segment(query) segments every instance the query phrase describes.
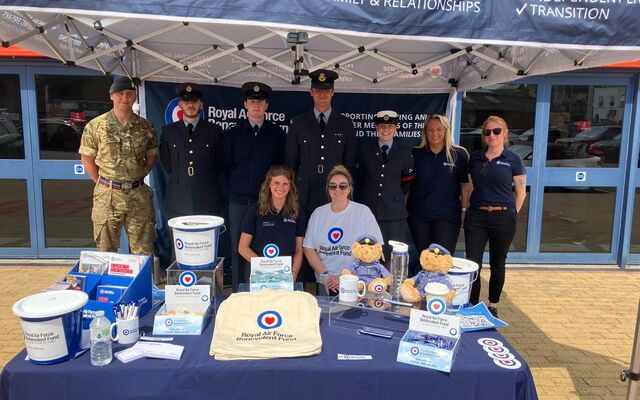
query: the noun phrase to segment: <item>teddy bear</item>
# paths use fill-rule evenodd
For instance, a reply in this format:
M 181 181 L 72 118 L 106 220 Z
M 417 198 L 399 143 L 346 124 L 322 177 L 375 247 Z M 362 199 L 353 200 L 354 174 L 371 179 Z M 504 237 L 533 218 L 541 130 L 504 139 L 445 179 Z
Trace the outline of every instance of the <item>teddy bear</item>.
M 400 291 L 403 300 L 408 302 L 415 303 L 425 298 L 425 287 L 428 283 L 435 282 L 445 284 L 449 290 L 448 297 L 449 305 L 455 296 L 455 290 L 447 275 L 449 270 L 453 264 L 453 260 L 449 252 L 443 246 L 436 244 L 432 244 L 425 250 L 421 252 L 420 259 L 420 264 L 423 270 L 418 273 L 412 278 L 407 279 L 401 284 Z
M 385 292 L 392 281 L 392 277 L 390 273 L 379 261 L 383 253 L 382 247 L 373 236 L 366 235 L 359 237 L 352 247 L 352 254 L 356 260 L 347 268 L 343 269 L 341 275 L 350 274 L 355 275 L 367 285 L 367 293 L 381 293 Z

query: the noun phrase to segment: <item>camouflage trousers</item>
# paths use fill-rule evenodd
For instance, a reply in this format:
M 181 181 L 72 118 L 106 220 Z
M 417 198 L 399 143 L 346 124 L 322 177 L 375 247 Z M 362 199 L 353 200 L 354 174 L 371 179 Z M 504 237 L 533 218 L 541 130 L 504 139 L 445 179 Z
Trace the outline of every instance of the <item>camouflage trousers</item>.
M 99 251 L 106 251 L 115 252 L 119 249 L 121 232 L 124 225 L 128 239 L 131 253 L 153 255 L 153 242 L 156 236 L 155 225 L 155 213 L 152 200 L 153 196 L 152 190 L 145 184 L 130 190 L 117 190 L 96 184 L 93 195 L 93 204 L 92 217 L 96 246 Z

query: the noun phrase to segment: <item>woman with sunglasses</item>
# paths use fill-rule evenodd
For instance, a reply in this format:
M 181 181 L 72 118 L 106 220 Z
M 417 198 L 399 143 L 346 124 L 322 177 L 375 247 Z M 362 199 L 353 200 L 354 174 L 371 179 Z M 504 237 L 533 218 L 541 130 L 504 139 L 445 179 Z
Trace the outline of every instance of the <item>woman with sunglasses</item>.
M 303 255 L 302 246 L 306 225 L 304 214 L 300 209 L 298 202 L 297 188 L 294 183 L 292 170 L 285 166 L 275 166 L 270 168 L 259 190 L 258 202 L 250 207 L 245 215 L 238 247 L 239 254 L 249 263 L 252 257 L 265 257 L 267 248 L 271 248 L 275 245 L 279 256 L 292 256 L 292 274 L 295 281 L 301 266 Z
M 409 226 L 418 255 L 431 244 L 436 243 L 441 245 L 453 254 L 455 249 L 461 225 L 462 204 L 467 204 L 471 187 L 468 182 L 467 167 L 469 155 L 465 149 L 453 143 L 449 120 L 445 116 L 434 114 L 426 118 L 421 135 L 421 142 L 418 147 L 413 149 L 414 169 L 415 177 L 411 185 L 408 198 Z
M 328 173 L 326 188 L 330 199 L 329 203 L 315 209 L 310 218 L 306 232 L 303 245 L 304 254 L 315 273 L 317 281 L 324 284 L 329 294 L 336 294 L 339 288 L 339 276 L 342 270 L 353 262 L 352 245 L 360 236 L 367 234 L 375 238 L 377 242 L 383 244 L 382 235 L 374 216 L 368 207 L 362 204 L 352 201 L 353 182 L 352 177 L 348 170 L 342 165 L 337 165 Z
M 413 161 L 411 150 L 394 140 L 397 129 L 398 114 L 394 111 L 386 110 L 377 113 L 374 118 L 376 128 L 377 138 L 360 146 L 357 164 L 354 173 L 356 181 L 356 189 L 355 197 L 357 201 L 367 205 L 375 216 L 382 233 L 387 243 L 391 240 L 406 242 L 406 225 L 407 211 L 405 201 L 405 194 L 413 177 Z M 392 246 L 384 245 L 384 256 L 388 263 Z
M 482 266 L 483 253 L 488 239 L 489 243 L 489 257 L 491 273 L 489 284 L 489 310 L 493 316 L 498 317 L 497 305 L 505 282 L 505 267 L 507 254 L 516 230 L 516 215 L 521 208 L 526 196 L 526 171 L 522 159 L 508 149 L 508 129 L 505 120 L 496 116 L 490 116 L 483 122 L 482 129 L 484 148 L 473 153 L 470 158 L 468 170 L 473 189 L 470 198 L 470 205 L 464 221 L 466 257 Z M 470 304 L 478 304 L 480 295 L 481 281 L 479 278 L 474 281 L 470 297 Z

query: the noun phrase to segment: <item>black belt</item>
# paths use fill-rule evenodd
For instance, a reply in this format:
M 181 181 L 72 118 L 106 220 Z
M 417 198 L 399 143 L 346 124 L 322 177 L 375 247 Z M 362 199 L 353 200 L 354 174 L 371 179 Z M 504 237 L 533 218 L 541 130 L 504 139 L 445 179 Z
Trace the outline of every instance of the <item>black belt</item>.
M 507 211 L 509 207 L 505 206 L 479 206 L 481 207 L 476 207 L 480 210 L 491 212 L 498 211 Z
M 98 182 L 100 185 L 111 188 L 117 190 L 128 190 L 136 188 L 143 184 L 143 180 L 138 180 L 130 183 L 128 182 L 118 182 L 102 176 L 100 176 Z

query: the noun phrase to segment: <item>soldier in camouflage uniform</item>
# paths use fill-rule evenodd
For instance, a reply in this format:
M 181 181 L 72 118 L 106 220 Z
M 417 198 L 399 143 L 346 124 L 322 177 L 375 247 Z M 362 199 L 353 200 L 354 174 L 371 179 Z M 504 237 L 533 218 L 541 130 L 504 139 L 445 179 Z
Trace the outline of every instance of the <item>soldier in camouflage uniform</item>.
M 152 255 L 153 251 L 153 241 L 155 237 L 155 213 L 152 201 L 153 194 L 150 188 L 142 180 L 154 166 L 158 154 L 156 133 L 152 124 L 133 113 L 132 107 L 136 99 L 136 88 L 129 78 L 121 78 L 112 84 L 109 91 L 113 106 L 112 110 L 91 120 L 84 129 L 79 150 L 85 169 L 96 184 L 94 191 L 92 217 L 96 245 L 98 250 L 116 252 L 119 246 L 121 233 L 123 225 L 128 237 L 131 253 Z

